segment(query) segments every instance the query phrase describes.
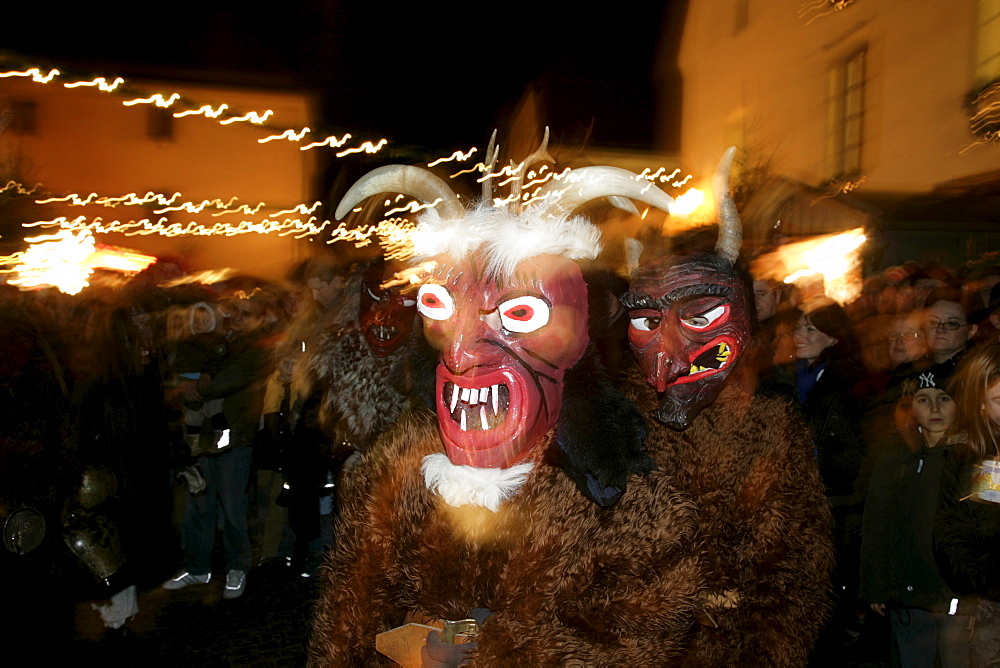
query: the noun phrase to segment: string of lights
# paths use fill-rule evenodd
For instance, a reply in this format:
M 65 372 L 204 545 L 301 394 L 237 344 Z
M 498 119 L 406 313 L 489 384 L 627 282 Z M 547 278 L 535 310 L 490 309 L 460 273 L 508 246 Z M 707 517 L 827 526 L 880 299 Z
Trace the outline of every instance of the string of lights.
M 297 142 L 313 132 L 309 127 L 299 128 L 279 128 L 264 124 L 275 114 L 273 110 L 238 112 L 227 103 L 213 105 L 193 102 L 176 92 L 138 93 L 123 77 L 116 77 L 110 84 L 105 76 L 88 79 L 63 80 L 67 78 L 59 68 L 51 68 L 46 71 L 38 67 L 0 71 L 0 78 L 23 78 L 38 84 L 55 84 L 71 89 L 86 87 L 125 98 L 121 102 L 122 106 L 151 105 L 165 109 L 176 109 L 171 115 L 176 118 L 191 116 L 203 116 L 207 119 L 217 120 L 221 124 L 247 123 L 277 132 L 256 141 L 263 144 L 280 138 Z M 381 138 L 375 141 L 365 140 L 355 147 L 350 147 L 334 154 L 339 158 L 356 153 L 375 154 L 389 144 L 388 138 Z M 328 146 L 339 148 L 353 136 L 348 132 L 341 138 L 331 135 L 299 147 L 302 151 Z

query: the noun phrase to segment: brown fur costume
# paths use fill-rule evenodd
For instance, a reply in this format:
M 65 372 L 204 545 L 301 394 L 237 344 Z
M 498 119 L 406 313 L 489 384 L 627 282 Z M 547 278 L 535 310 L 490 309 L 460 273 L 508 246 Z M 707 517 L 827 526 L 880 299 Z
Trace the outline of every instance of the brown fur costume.
M 646 446 L 661 472 L 675 477 L 677 486 L 692 495 L 698 512 L 699 543 L 704 559 L 706 592 L 704 611 L 685 665 L 710 666 L 737 665 L 804 666 L 828 611 L 829 575 L 834 561 L 830 540 L 832 522 L 805 427 L 787 400 L 752 396 L 731 384 L 683 431 L 676 431 L 653 421 L 652 416 L 658 405 L 656 396 L 637 368 L 624 389 L 649 419 L 651 427 Z
M 699 554 L 691 549 L 697 520 L 692 506 L 664 473 L 631 476 L 625 493 L 611 509 L 584 500 L 566 473 L 544 460 L 545 450 L 554 447 L 550 436 L 536 449 L 535 466 L 523 488 L 495 513 L 475 507 L 452 508 L 426 489 L 420 468 L 424 455 L 444 451 L 432 414 L 407 415 L 368 451 L 337 529 L 338 543 L 322 571 L 323 587 L 316 614 L 309 663 L 316 666 L 371 665 L 388 661 L 375 652 L 374 635 L 400 624 L 406 611 L 415 610 L 434 618 L 462 619 L 476 606 L 493 611 L 482 628 L 472 662 L 476 665 L 522 665 L 650 666 L 680 663 L 693 626 L 695 609 L 702 595 Z M 807 605 L 804 612 L 820 612 Z
M 396 353 L 382 359 L 371 352 L 356 322 L 335 331 L 320 332 L 313 347 L 314 351 L 309 360 L 309 367 L 323 391 L 323 416 L 333 422 L 333 435 L 339 440 L 348 442 L 358 450 L 365 450 L 376 437 L 397 419 L 404 403 L 404 397 L 392 386 L 391 379 L 396 364 L 400 363 L 401 356 Z

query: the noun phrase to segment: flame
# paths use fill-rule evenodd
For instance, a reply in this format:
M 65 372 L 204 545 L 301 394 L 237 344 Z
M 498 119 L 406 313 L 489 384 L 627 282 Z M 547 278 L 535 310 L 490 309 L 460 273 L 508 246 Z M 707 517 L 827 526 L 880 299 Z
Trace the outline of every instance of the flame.
M 863 228 L 857 228 L 846 232 L 815 237 L 810 239 L 786 244 L 754 261 L 753 275 L 757 278 L 768 278 L 786 283 L 806 283 L 805 279 L 822 279 L 824 296 L 844 305 L 854 301 L 860 294 L 861 287 L 860 272 L 860 249 L 866 240 Z
M 157 261 L 156 257 L 137 252 L 98 243 L 94 252 L 86 258 L 85 263 L 95 269 L 103 269 L 117 271 L 125 273 L 138 273 Z
M 96 243 L 92 233 L 88 230 L 81 230 L 75 233 L 67 229 L 62 229 L 52 234 L 25 238 L 29 245 L 27 250 L 7 258 L 0 258 L 0 264 L 5 260 L 18 263 L 12 268 L 4 271 L 16 274 L 8 283 L 27 289 L 53 286 L 66 294 L 75 295 L 90 283 L 88 279 L 95 269 L 105 269 L 128 273 L 137 273 L 157 261 L 155 257 L 128 250 Z
M 702 190 L 695 188 L 689 188 L 686 192 L 674 199 L 673 203 L 669 206 L 669 212 L 671 216 L 686 217 L 694 213 L 695 210 L 705 202 L 705 194 Z
M 54 234 L 32 237 L 24 239 L 31 245 L 21 254 L 20 262 L 11 270 L 17 274 L 9 283 L 24 288 L 33 288 L 54 286 L 66 294 L 75 295 L 88 285 L 88 278 L 94 269 L 86 264 L 87 258 L 94 253 L 96 246 L 93 235 L 85 230 L 75 234 L 67 230 L 60 230 Z

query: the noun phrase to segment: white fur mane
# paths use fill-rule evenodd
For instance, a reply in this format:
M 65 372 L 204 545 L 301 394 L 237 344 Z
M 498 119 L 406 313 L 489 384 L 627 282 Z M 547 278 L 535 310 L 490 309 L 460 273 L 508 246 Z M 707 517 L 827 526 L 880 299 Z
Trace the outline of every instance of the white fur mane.
M 421 260 L 445 253 L 453 258 L 462 258 L 480 247 L 485 251 L 487 261 L 486 274 L 495 278 L 509 278 L 521 261 L 540 255 L 557 255 L 573 260 L 594 259 L 601 252 L 600 230 L 581 215 L 568 218 L 545 215 L 537 208 L 529 208 L 519 215 L 488 204 L 480 204 L 458 219 L 443 219 L 435 209 L 431 209 L 421 216 L 412 238 L 414 253 Z
M 516 494 L 527 479 L 534 466 L 533 462 L 521 463 L 507 469 L 483 468 L 454 465 L 443 452 L 425 456 L 421 468 L 428 490 L 438 493 L 447 504 L 457 508 L 466 505 L 480 506 L 496 512 L 502 503 Z

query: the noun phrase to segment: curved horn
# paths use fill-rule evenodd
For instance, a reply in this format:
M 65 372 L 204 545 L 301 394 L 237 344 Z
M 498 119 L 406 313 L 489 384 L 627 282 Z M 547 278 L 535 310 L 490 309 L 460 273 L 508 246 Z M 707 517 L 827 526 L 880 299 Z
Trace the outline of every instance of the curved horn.
M 730 192 L 729 177 L 737 147 L 730 147 L 723 156 L 718 166 L 714 177 L 713 188 L 715 197 L 719 229 L 716 252 L 726 258 L 731 264 L 735 264 L 739 254 L 742 242 L 742 225 L 740 217 Z
M 539 198 L 551 197 L 552 198 L 537 205 L 542 213 L 554 216 L 568 216 L 578 207 L 591 200 L 606 197 L 626 197 L 640 201 L 668 212 L 673 199 L 655 185 L 622 168 L 606 166 L 590 166 L 577 169 L 569 173 L 564 181 L 551 181 L 540 188 L 537 194 Z M 560 190 L 564 193 L 558 197 L 552 195 Z M 567 186 L 566 180 L 571 181 Z
M 491 180 L 486 176 L 493 171 L 499 152 L 499 148 L 496 143 L 497 129 L 493 130 L 483 161 L 484 171 L 484 175 L 482 183 L 482 202 L 490 202 L 493 194 L 493 185 Z
M 411 196 L 425 204 L 430 204 L 440 200 L 436 205 L 442 217 L 446 219 L 463 217 L 466 213 L 464 207 L 457 201 L 457 196 L 447 183 L 429 171 L 418 167 L 403 165 L 388 165 L 374 169 L 357 181 L 343 197 L 335 212 L 335 217 L 340 220 L 355 206 L 368 197 L 383 193 L 400 193 Z
M 554 163 L 554 158 L 547 152 L 549 137 L 549 126 L 544 127 L 544 135 L 538 149 L 524 159 L 520 165 L 520 171 L 519 178 L 513 182 L 512 193 L 519 211 L 521 206 L 521 196 L 524 180 L 531 166 L 537 163 L 546 161 Z

